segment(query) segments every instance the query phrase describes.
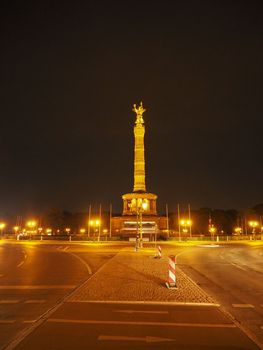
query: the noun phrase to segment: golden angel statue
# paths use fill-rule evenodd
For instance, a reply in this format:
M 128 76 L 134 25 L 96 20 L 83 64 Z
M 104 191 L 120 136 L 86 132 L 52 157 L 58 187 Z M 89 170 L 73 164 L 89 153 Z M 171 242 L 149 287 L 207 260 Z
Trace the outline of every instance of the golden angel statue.
M 144 123 L 143 117 L 143 113 L 147 110 L 143 108 L 143 106 L 142 101 L 138 108 L 137 109 L 136 104 L 134 104 L 133 108 L 134 106 L 133 110 L 136 114 L 137 118 L 136 120 L 136 124 L 139 123 Z

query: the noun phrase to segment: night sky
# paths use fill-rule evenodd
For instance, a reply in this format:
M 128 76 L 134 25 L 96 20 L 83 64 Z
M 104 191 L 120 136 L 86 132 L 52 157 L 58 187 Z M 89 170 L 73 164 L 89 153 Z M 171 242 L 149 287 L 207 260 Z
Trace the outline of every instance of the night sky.
M 147 110 L 145 114 L 146 183 L 147 191 L 158 194 L 158 212 L 163 213 L 168 202 L 170 210 L 175 210 L 177 203 L 184 205 L 190 202 L 193 208 L 203 207 L 244 209 L 263 202 L 263 133 L 263 5 L 262 1 L 76 1 L 6 1 L 0 8 L 1 69 L 0 90 L 1 96 L 0 111 L 1 121 L 0 144 L 1 149 L 0 168 L 0 216 L 38 214 L 53 208 L 67 209 L 73 211 L 87 211 L 89 204 L 97 206 L 101 203 L 106 210 L 111 202 L 115 212 L 120 212 L 122 205 L 121 195 L 133 191 L 133 128 L 135 116 L 131 106 L 142 101 Z

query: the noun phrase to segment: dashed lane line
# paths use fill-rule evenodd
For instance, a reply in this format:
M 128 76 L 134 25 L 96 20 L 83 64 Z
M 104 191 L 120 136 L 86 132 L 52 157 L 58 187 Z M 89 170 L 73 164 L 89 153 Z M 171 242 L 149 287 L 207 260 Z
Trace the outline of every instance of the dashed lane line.
M 20 302 L 20 300 L 15 300 L 9 299 L 11 300 L 7 299 L 5 300 L 0 300 L 0 304 L 16 304 Z
M 76 287 L 76 285 L 1 285 L 0 288 L 0 290 L 18 290 L 23 289 L 21 290 L 28 289 L 35 290 L 44 289 L 48 289 L 46 290 L 53 289 L 72 289 Z
M 255 308 L 254 305 L 250 304 L 233 304 L 231 305 L 235 308 Z
M 27 300 L 23 303 L 28 304 L 35 304 L 40 303 L 44 303 L 47 301 L 44 299 L 33 299 L 31 300 Z
M 109 325 L 107 324 L 114 325 L 131 325 L 152 326 L 165 327 L 169 326 L 173 327 L 204 328 L 236 328 L 236 325 L 232 323 L 224 323 L 220 324 L 212 323 L 184 323 L 162 322 L 152 322 L 130 321 L 125 321 L 103 320 L 88 320 L 82 319 L 84 320 L 78 319 L 53 319 L 51 318 L 46 321 L 52 323 L 59 323 L 82 324 L 102 324 Z
M 152 314 L 166 314 L 166 315 L 170 313 L 167 311 L 150 310 L 133 310 L 127 309 L 125 310 L 114 310 L 115 313 L 124 313 L 131 314 L 135 313 Z

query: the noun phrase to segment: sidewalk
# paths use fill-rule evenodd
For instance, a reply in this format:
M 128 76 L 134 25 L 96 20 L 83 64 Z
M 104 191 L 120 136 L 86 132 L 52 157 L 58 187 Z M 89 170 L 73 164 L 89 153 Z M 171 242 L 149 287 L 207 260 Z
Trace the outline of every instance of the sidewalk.
M 168 255 L 160 259 L 154 259 L 154 250 L 145 248 L 138 252 L 134 252 L 133 247 L 119 252 L 115 257 L 110 260 L 87 281 L 72 297 L 68 299 L 69 302 L 94 301 L 122 301 L 155 302 L 196 303 L 213 304 L 216 302 L 210 297 L 176 266 L 177 290 L 169 290 L 165 285 L 168 275 Z

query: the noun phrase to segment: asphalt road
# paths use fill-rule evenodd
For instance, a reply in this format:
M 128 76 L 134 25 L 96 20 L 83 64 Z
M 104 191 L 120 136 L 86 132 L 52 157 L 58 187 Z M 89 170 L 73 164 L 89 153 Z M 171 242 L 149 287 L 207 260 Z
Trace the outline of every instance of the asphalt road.
M 101 247 L 98 253 L 96 247 L 88 247 L 65 243 L 52 243 L 48 244 L 40 242 L 20 242 L 6 243 L 0 240 L 0 348 L 4 348 L 10 341 L 20 334 L 24 334 L 25 330 L 36 322 L 39 318 L 60 305 L 61 301 L 72 292 L 87 279 L 116 252 L 108 249 L 105 252 Z
M 220 306 L 175 305 L 162 303 L 155 304 L 127 303 L 109 303 L 105 302 L 95 303 L 70 302 L 66 299 L 121 249 L 122 244 L 89 245 L 72 243 L 21 242 L 12 244 L 0 243 L 0 343 L 3 349 L 115 349 L 263 349 L 263 268 L 262 261 L 263 247 L 234 245 L 220 246 L 179 246 L 163 245 L 163 253 L 171 249 L 177 253 L 179 266 L 197 283 L 219 302 Z
M 200 286 L 212 296 L 221 304 L 221 308 L 231 315 L 238 323 L 243 330 L 263 347 L 263 245 L 255 243 L 250 245 L 231 245 L 221 244 L 220 246 L 212 245 L 203 245 L 182 250 L 178 257 L 180 267 Z

